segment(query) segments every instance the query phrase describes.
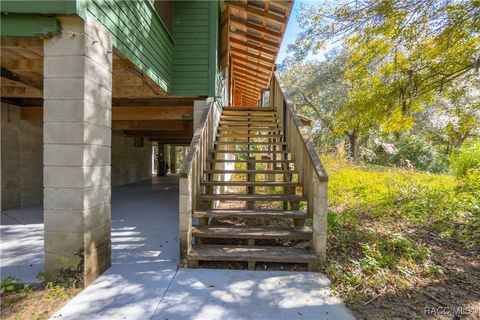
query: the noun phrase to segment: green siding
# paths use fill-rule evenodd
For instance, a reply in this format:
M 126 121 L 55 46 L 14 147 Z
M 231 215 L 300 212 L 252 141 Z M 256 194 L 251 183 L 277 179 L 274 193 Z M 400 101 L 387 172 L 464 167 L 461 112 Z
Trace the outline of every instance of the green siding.
M 77 14 L 77 0 L 2 0 L 0 5 L 1 7 L 1 12 L 27 13 L 34 14 Z
M 111 33 L 114 45 L 117 49 L 149 76 L 165 90 L 169 93 L 171 92 L 173 40 L 167 30 L 157 13 L 148 0 L 134 1 L 89 0 L 86 6 L 86 11 L 92 15 Z
M 173 72 L 172 95 L 185 96 L 193 95 L 210 96 L 215 96 L 215 81 L 217 65 L 218 35 L 218 3 L 215 1 L 182 1 L 174 2 L 174 16 L 173 35 L 175 40 L 173 64 L 172 68 Z
M 205 96 L 216 96 L 217 91 L 219 22 L 219 2 L 215 1 L 194 0 L 188 1 L 173 1 L 174 19 L 172 37 L 149 0 L 29 0 L 2 0 L 1 12 L 48 14 L 76 14 L 85 19 L 87 15 L 91 15 L 103 25 L 110 33 L 115 47 L 171 95 L 184 96 L 200 95 Z M 37 36 L 43 33 L 42 28 L 38 26 L 38 32 L 29 29 L 23 34 Z M 14 31 L 11 24 L 8 29 Z
M 1 13 L 1 37 L 42 37 L 47 38 L 60 33 L 60 23 L 58 19 L 51 17 L 28 14 L 17 14 L 11 13 L 7 14 Z

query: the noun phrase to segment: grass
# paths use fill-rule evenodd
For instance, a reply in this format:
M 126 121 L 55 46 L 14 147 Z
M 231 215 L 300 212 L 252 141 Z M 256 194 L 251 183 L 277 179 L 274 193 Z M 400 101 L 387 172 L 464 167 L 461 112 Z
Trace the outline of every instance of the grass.
M 480 308 L 480 266 L 477 259 L 480 254 L 480 171 L 472 171 L 462 179 L 449 176 L 375 166 L 353 166 L 334 158 L 323 158 L 330 176 L 329 189 L 329 209 L 328 224 L 329 234 L 328 263 L 324 271 L 332 281 L 332 288 L 354 311 L 359 319 L 382 319 L 397 316 L 409 318 L 424 318 L 425 307 L 436 306 L 458 306 Z
M 74 284 L 63 284 L 52 282 L 44 282 L 37 284 L 20 284 L 16 278 L 10 276 L 1 280 L 1 306 L 0 319 L 28 319 L 35 320 L 48 319 L 68 301 L 82 290 Z M 45 278 L 40 274 L 38 275 L 42 278 Z

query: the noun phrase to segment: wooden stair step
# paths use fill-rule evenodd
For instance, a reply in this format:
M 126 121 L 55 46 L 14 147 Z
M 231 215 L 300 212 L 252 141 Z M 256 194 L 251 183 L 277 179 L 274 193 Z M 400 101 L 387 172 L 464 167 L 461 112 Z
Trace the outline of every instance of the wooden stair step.
M 256 210 L 228 210 L 214 209 L 212 210 L 201 210 L 193 212 L 193 217 L 198 218 L 295 218 L 304 219 L 307 217 L 307 213 L 304 211 L 294 211 L 272 210 L 268 211 Z
M 283 228 L 249 227 L 236 227 L 216 225 L 194 225 L 192 228 L 192 235 L 196 237 L 205 238 L 217 238 L 240 239 L 280 239 L 303 240 L 309 240 L 312 236 L 312 231 L 308 228 L 298 229 L 285 227 Z
M 216 150 L 212 153 L 225 153 L 230 154 L 228 153 L 235 154 L 233 153 L 240 154 L 246 154 L 244 153 L 253 154 L 259 154 L 266 153 L 264 154 L 273 153 L 282 153 L 286 154 L 290 153 L 289 151 L 285 150 Z
M 282 129 L 280 128 L 266 127 L 257 127 L 259 126 L 253 127 L 238 127 L 224 126 L 220 126 L 216 129 L 222 131 L 257 131 L 276 132 L 282 132 Z
M 242 116 L 238 115 L 240 116 L 221 116 L 220 119 L 221 122 L 225 121 L 226 122 L 235 122 L 239 121 L 256 122 L 277 122 L 277 119 L 273 117 L 250 116 Z
M 219 145 L 268 145 L 276 145 L 274 146 L 283 145 L 287 145 L 287 143 L 285 142 L 264 142 L 252 141 L 248 142 L 244 141 L 215 141 L 214 144 Z
M 236 159 L 232 160 L 216 159 L 207 159 L 207 162 L 212 163 L 293 163 L 293 160 L 281 160 L 263 159 L 254 159 L 244 160 Z
M 300 201 L 304 201 L 305 197 L 301 195 L 289 195 L 267 194 L 216 194 L 200 194 L 197 196 L 197 200 L 206 201 L 224 200 L 233 201 L 290 201 L 295 202 Z
M 311 250 L 283 247 L 257 246 L 238 246 L 216 245 L 193 245 L 188 254 L 188 259 L 204 261 L 244 261 L 267 262 L 303 263 L 313 263 L 317 261 L 317 258 Z
M 295 182 L 272 181 L 271 181 L 202 181 L 201 184 L 203 186 L 235 186 L 258 187 L 262 186 L 267 187 L 301 187 L 302 184 Z
M 257 127 L 279 127 L 279 124 L 274 122 L 247 122 L 249 121 L 228 122 L 220 121 L 219 124 L 220 127 L 232 127 L 234 128 L 238 126 L 247 126 L 256 128 Z
M 221 137 L 229 138 L 227 137 L 242 138 L 280 138 L 284 135 L 264 134 L 266 135 L 245 134 L 225 134 L 219 133 L 218 135 L 217 133 L 217 138 L 223 138 Z
M 233 107 L 223 107 L 223 111 L 276 111 L 276 108 L 268 107 L 263 107 L 245 106 L 237 106 Z
M 254 169 L 248 170 L 240 169 L 234 170 L 212 169 L 208 169 L 204 171 L 204 173 L 209 174 L 296 174 L 299 172 L 295 170 L 274 170 L 276 169 L 270 170 L 258 170 Z

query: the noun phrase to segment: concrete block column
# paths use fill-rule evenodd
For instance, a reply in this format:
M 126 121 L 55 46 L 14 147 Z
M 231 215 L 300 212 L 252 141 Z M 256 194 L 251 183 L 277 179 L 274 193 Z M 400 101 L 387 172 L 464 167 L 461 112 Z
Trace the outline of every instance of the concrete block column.
M 112 43 L 109 34 L 93 19 L 89 17 L 85 21 L 77 17 L 61 17 L 62 31 L 60 35 L 44 41 L 44 212 L 45 234 L 45 269 L 47 277 L 60 278 L 75 278 L 87 285 L 111 265 L 111 116 L 112 84 Z

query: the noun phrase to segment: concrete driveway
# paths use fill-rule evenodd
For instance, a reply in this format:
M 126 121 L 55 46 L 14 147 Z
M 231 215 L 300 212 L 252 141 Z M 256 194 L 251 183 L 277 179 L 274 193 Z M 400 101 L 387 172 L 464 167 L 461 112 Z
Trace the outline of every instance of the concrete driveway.
M 327 280 L 321 274 L 302 272 L 274 272 L 198 269 L 178 269 L 178 180 L 174 176 L 112 188 L 112 266 L 92 284 L 68 303 L 51 318 L 56 319 L 156 319 L 160 320 L 191 319 L 340 319 L 354 319 L 338 298 L 331 297 Z M 1 242 L 1 276 L 13 275 L 25 282 L 34 282 L 36 273 L 43 270 L 43 226 L 41 206 L 2 211 Z

